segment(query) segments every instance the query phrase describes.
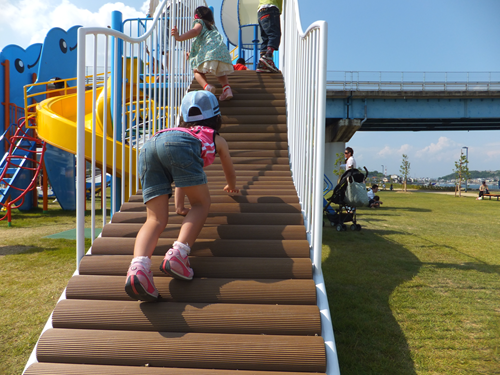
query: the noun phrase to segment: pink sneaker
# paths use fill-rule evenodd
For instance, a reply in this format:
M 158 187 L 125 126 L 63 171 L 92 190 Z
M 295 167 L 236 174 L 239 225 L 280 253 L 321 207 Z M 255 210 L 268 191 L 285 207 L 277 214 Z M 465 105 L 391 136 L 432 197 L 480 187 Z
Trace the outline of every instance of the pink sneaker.
M 165 273 L 177 279 L 188 280 L 192 280 L 194 274 L 193 270 L 190 266 L 189 257 L 187 256 L 183 258 L 179 250 L 175 248 L 171 248 L 165 255 L 164 259 L 160 266 L 160 270 Z
M 134 263 L 130 265 L 127 275 L 126 283 L 125 288 L 126 293 L 132 298 L 137 300 L 148 301 L 157 301 L 159 294 L 154 284 L 153 278 L 153 274 L 151 270 L 148 271 L 142 264 L 138 263 Z
M 228 101 L 233 98 L 233 94 L 231 89 L 229 85 L 228 85 L 223 88 L 223 93 L 220 95 L 219 100 L 219 101 L 223 101 L 227 100 Z
M 215 94 L 216 90 L 217 89 L 213 86 L 209 84 L 206 84 L 204 88 L 204 90 L 211 92 L 213 94 Z

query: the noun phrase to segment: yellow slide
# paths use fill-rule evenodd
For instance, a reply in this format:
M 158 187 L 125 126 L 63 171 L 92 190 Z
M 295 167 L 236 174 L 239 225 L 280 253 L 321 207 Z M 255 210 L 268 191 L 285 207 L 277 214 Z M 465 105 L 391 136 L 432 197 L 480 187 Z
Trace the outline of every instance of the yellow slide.
M 48 143 L 69 153 L 76 154 L 76 149 L 77 129 L 76 125 L 77 111 L 77 94 L 71 94 L 47 99 L 37 104 L 37 111 L 36 115 L 37 131 L 39 137 Z M 118 177 L 125 177 L 128 181 L 128 174 L 132 171 L 134 185 L 135 183 L 135 173 L 136 167 L 135 148 L 130 148 L 127 144 L 125 147 L 125 169 L 124 174 L 121 170 L 122 160 L 121 142 L 117 142 L 116 166 Z M 92 103 L 93 99 L 92 90 L 88 90 L 85 94 L 85 158 L 90 161 L 92 154 Z M 102 108 L 100 114 L 96 120 L 96 164 L 98 168 L 103 168 L 103 141 Z M 108 117 L 107 126 L 106 147 L 106 172 L 111 173 L 113 165 L 113 151 L 112 126 L 109 116 Z M 103 99 L 102 95 L 96 104 L 98 114 L 102 105 Z M 132 156 L 132 168 L 130 168 L 129 157 L 130 150 L 134 153 Z M 96 91 L 96 98 L 101 94 L 102 88 Z M 136 191 L 137 187 L 133 187 L 132 191 Z

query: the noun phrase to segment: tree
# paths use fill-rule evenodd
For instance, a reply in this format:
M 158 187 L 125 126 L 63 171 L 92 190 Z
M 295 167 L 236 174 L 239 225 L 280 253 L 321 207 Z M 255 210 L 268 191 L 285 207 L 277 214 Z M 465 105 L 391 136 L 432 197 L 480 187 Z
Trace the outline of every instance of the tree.
M 407 190 L 407 180 L 409 175 L 410 169 L 410 163 L 408 160 L 408 156 L 405 154 L 403 154 L 402 157 L 402 163 L 400 168 L 400 172 L 402 176 L 403 180 L 403 188 L 406 193 Z
M 336 158 L 333 173 L 334 175 L 338 176 L 338 180 L 343 173 L 344 172 L 341 166 L 343 164 L 345 164 L 345 158 L 343 153 L 336 153 Z
M 454 172 L 457 183 L 458 191 L 460 198 L 461 196 L 461 187 L 462 181 L 468 181 L 469 178 L 470 180 L 470 172 L 468 168 L 468 162 L 467 157 L 465 154 L 461 153 L 458 161 L 455 161 L 455 169 L 452 171 Z M 457 189 L 455 189 L 455 197 L 456 195 Z

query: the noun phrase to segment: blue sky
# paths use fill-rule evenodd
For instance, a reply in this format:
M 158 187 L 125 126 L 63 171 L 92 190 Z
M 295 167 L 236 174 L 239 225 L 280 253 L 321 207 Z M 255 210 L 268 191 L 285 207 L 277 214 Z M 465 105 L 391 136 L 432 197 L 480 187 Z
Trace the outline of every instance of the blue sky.
M 500 0 L 426 0 L 412 1 L 390 0 L 299 0 L 302 24 L 304 30 L 314 21 L 322 19 L 329 23 L 328 70 L 347 71 L 370 71 L 467 72 L 500 71 Z M 347 144 L 354 149 L 357 162 L 371 170 L 381 170 L 384 164 L 388 174 L 398 174 L 402 153 L 408 154 L 411 165 L 410 176 L 415 177 L 437 177 L 451 173 L 462 147 L 466 145 L 469 149 L 470 170 L 500 170 L 500 131 L 478 131 L 474 132 L 357 132 Z M 127 1 L 106 3 L 101 0 L 0 0 L 0 49 L 9 44 L 17 44 L 24 48 L 35 42 L 41 42 L 49 29 L 56 26 L 65 29 L 77 24 L 88 26 L 108 26 L 111 10 L 121 10 L 125 18 L 143 15 L 149 1 Z M 222 0 L 208 0 L 208 5 L 214 6 L 218 25 Z

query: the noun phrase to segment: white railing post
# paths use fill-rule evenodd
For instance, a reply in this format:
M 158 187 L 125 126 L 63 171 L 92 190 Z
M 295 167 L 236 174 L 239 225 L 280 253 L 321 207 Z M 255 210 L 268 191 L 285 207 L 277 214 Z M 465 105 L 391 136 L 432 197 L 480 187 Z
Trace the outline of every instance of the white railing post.
M 84 126 L 77 126 L 77 130 L 76 177 L 76 260 L 76 269 L 79 270 L 79 264 L 85 253 L 85 216 L 86 202 L 85 189 L 86 177 L 85 142 L 85 76 L 86 54 L 86 47 L 85 43 L 86 35 L 81 27 L 78 31 L 77 71 L 77 123 L 82 123 Z
M 325 349 L 327 361 L 327 375 L 340 375 L 327 294 L 322 273 L 323 189 L 324 168 L 327 60 L 327 23 L 323 21 L 315 22 L 303 33 L 297 0 L 284 1 L 283 22 L 284 28 L 280 60 L 286 88 L 288 138 L 290 161 L 293 180 L 298 194 L 307 235 L 311 250 L 311 259 L 313 266 L 313 276 L 316 286 L 318 306 L 321 314 L 322 336 L 325 342 Z M 341 87 L 346 88 L 347 80 L 344 72 L 344 81 Z

